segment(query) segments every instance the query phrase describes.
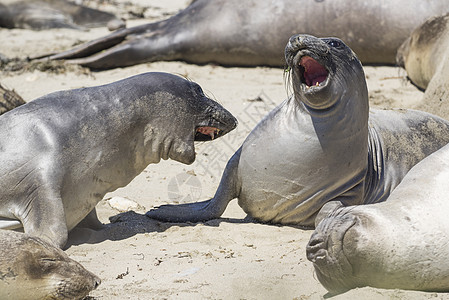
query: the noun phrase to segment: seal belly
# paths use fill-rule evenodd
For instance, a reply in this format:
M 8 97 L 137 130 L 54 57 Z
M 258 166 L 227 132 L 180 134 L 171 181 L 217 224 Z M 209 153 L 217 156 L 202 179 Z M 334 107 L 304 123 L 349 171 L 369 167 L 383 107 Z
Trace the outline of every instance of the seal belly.
M 239 197 L 239 204 L 245 212 L 254 218 L 264 222 L 272 222 L 284 224 L 296 224 L 306 226 L 313 226 L 315 214 L 325 203 L 338 197 L 342 197 L 352 204 L 357 204 L 361 201 L 363 194 L 362 183 L 366 170 L 366 166 L 355 162 L 364 162 L 359 152 L 347 151 L 346 147 L 335 147 L 332 152 L 324 146 L 313 125 L 310 115 L 303 113 L 290 99 L 283 103 L 263 120 L 248 137 L 243 145 L 238 169 L 241 186 Z M 345 144 L 345 140 L 332 142 L 341 145 Z M 281 154 L 279 149 L 286 149 Z M 267 181 L 267 175 L 271 176 Z

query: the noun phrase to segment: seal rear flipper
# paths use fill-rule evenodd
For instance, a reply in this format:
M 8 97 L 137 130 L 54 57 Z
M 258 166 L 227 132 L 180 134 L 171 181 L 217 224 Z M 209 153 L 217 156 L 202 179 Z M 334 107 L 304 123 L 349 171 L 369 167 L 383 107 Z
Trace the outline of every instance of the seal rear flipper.
M 119 44 L 126 39 L 129 33 L 129 29 L 121 29 L 106 36 L 88 42 L 66 51 L 60 53 L 49 55 L 45 55 L 33 58 L 36 59 L 48 59 L 53 60 L 82 58 L 87 57 L 94 54 L 110 48 Z
M 168 222 L 196 222 L 205 221 L 218 218 L 222 215 L 230 201 L 238 196 L 240 189 L 238 185 L 237 173 L 240 156 L 241 148 L 239 148 L 229 161 L 224 172 L 219 186 L 215 194 L 214 198 L 205 201 L 175 205 L 163 205 L 147 212 L 146 215 L 150 218 Z
M 159 29 L 165 25 L 164 21 L 160 22 L 152 23 L 129 28 L 120 29 L 108 35 L 98 38 L 57 54 L 49 54 L 33 58 L 36 59 L 44 59 L 57 60 L 64 59 L 71 63 L 93 68 L 101 69 L 131 65 L 145 61 L 151 61 L 151 56 L 146 52 L 151 52 L 153 48 L 151 45 L 153 39 L 143 38 L 139 35 L 154 37 L 156 45 L 159 37 L 157 33 Z M 168 49 L 164 48 L 159 54 L 166 55 Z

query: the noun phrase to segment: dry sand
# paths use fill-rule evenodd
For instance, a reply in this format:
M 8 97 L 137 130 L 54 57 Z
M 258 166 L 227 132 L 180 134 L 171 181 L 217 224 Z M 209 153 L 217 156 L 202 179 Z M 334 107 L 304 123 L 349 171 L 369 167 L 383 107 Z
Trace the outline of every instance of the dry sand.
M 158 62 L 100 72 L 92 72 L 76 67 L 61 73 L 34 71 L 0 73 L 0 83 L 14 89 L 27 101 L 54 91 L 104 84 L 147 71 L 161 71 L 181 74 L 200 84 L 206 92 L 232 112 L 240 121 L 238 128 L 227 136 L 211 143 L 197 143 L 197 161 L 189 166 L 168 160 L 149 167 L 126 187 L 107 195 L 97 206 L 101 221 L 107 224 L 105 229 L 97 232 L 84 229 L 75 229 L 70 236 L 70 246 L 65 252 L 102 278 L 102 284 L 91 295 L 91 299 L 322 299 L 327 293 L 315 277 L 312 264 L 305 258 L 305 247 L 311 232 L 294 227 L 259 224 L 243 221 L 245 215 L 234 199 L 222 218 L 204 223 L 163 223 L 145 218 L 144 213 L 155 206 L 167 203 L 186 202 L 208 199 L 213 196 L 227 161 L 258 121 L 277 104 L 287 97 L 282 70 L 274 68 L 227 68 L 211 65 L 200 66 L 178 62 Z M 65 49 L 77 42 L 84 41 L 107 34 L 107 29 L 99 28 L 88 31 L 52 30 L 39 32 L 18 29 L 10 30 L 0 29 L 0 53 L 9 57 L 26 57 Z M 420 100 L 423 94 L 405 80 L 405 71 L 395 67 L 365 67 L 372 107 L 414 107 Z M 331 299 L 449 299 L 449 294 L 359 288 Z M 168 1 L 162 0 L 134 0 L 129 2 L 142 7 L 150 7 L 144 13 L 145 19 L 127 21 L 129 27 L 169 16 L 187 5 L 187 0 Z M 100 7 L 121 15 L 128 15 L 125 6 L 104 5 Z M 123 197 L 131 201 L 130 206 L 119 209 L 115 197 Z

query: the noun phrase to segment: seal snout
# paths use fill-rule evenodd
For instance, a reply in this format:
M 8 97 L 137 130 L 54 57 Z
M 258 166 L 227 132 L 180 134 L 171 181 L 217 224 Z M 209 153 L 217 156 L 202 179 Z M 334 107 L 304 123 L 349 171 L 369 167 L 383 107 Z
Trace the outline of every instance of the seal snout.
M 220 110 L 213 113 L 208 118 L 206 122 L 200 122 L 195 129 L 194 141 L 210 141 L 220 137 L 235 129 L 238 123 L 237 119 L 229 112 L 222 107 Z
M 325 235 L 318 233 L 314 234 L 313 234 L 307 246 L 306 247 L 306 255 L 308 260 L 312 262 L 317 264 L 324 263 L 326 262 L 327 250 L 327 239 Z

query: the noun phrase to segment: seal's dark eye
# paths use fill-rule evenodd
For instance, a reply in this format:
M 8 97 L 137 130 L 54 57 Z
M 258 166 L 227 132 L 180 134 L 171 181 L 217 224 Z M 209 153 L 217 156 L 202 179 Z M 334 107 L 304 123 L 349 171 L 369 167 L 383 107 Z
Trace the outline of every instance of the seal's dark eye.
M 339 41 L 335 40 L 332 40 L 327 43 L 332 47 L 336 48 L 340 48 L 342 45 L 343 44 Z
M 203 96 L 204 94 L 203 90 L 202 89 L 198 84 L 194 84 L 193 88 L 195 91 L 197 95 Z

